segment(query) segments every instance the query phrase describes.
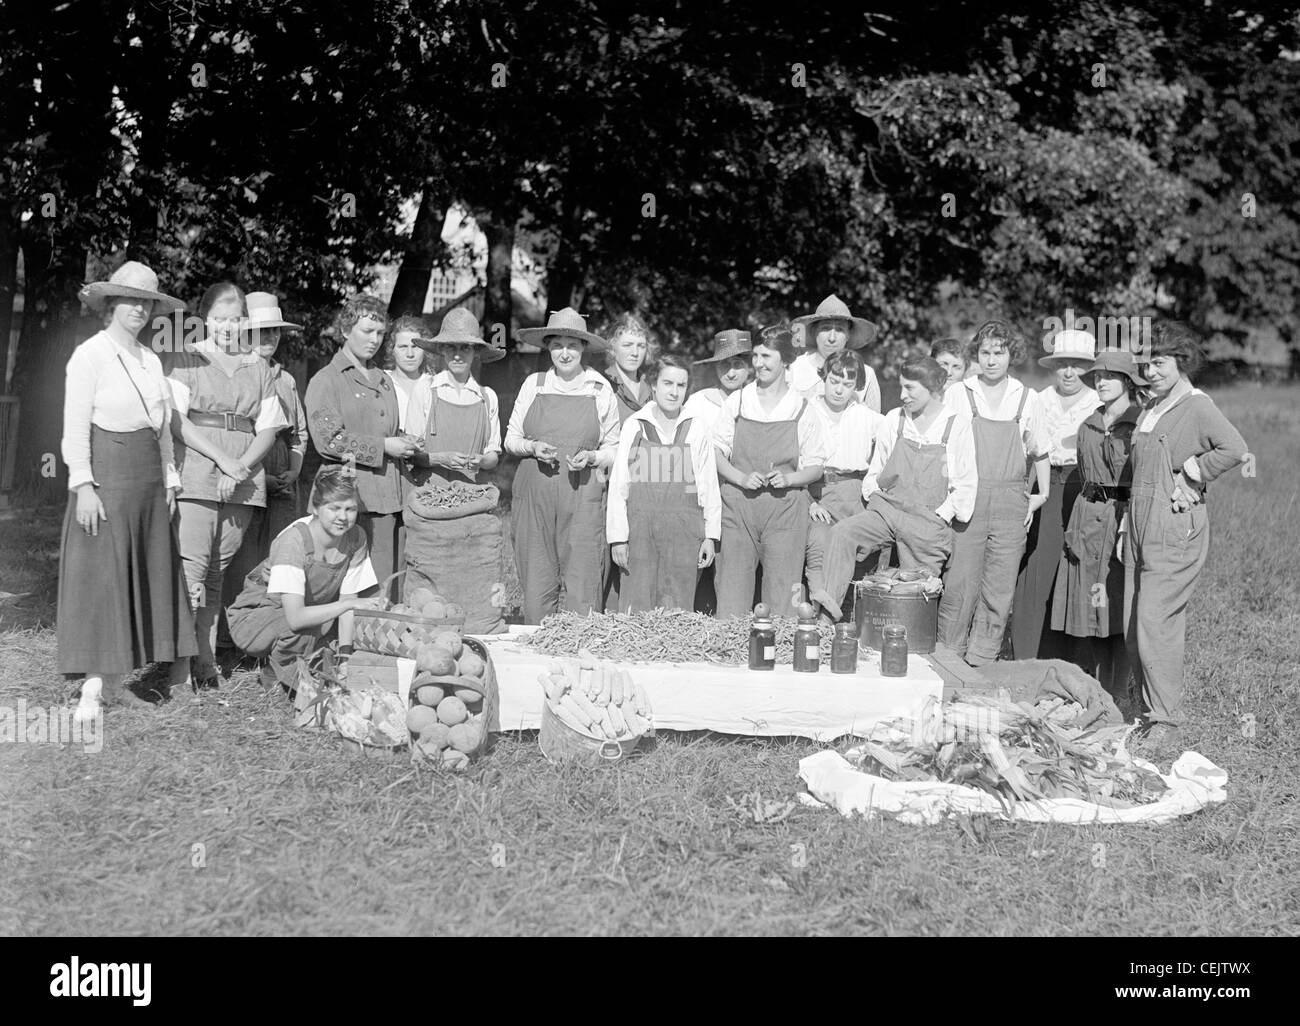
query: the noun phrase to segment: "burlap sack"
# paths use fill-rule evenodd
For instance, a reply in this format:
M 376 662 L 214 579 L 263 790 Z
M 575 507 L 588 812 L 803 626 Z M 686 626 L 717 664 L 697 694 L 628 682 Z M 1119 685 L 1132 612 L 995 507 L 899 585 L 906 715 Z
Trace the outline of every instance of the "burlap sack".
M 505 630 L 501 519 L 491 512 L 450 520 L 434 520 L 415 518 L 407 521 L 405 554 L 408 572 L 404 576 L 403 595 L 404 601 L 415 588 L 428 588 L 463 607 L 467 615 L 463 631 L 467 635 L 500 633 Z

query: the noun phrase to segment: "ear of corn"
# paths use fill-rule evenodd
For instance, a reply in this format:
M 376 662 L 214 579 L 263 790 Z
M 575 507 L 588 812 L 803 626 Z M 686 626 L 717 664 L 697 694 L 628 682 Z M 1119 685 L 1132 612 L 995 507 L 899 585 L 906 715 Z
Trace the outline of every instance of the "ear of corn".
M 652 730 L 649 701 L 643 689 L 633 681 L 628 671 L 595 659 L 583 650 L 577 659 L 563 658 L 552 662 L 548 671 L 539 675 L 539 682 L 552 709 L 567 726 L 611 741 L 639 736 Z

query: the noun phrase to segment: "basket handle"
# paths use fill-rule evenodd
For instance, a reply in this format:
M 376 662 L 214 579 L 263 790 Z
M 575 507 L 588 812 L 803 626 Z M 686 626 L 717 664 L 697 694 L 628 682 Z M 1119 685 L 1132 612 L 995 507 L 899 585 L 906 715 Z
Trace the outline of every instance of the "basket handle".
M 602 760 L 609 761 L 616 761 L 622 758 L 622 748 L 617 741 L 610 740 L 606 740 L 601 743 L 599 751 L 599 755 Z

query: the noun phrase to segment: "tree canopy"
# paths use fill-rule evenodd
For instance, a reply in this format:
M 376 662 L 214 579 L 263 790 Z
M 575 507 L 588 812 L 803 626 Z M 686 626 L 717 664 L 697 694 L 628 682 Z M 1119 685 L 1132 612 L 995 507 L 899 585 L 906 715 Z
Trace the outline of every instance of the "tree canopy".
M 577 305 L 598 326 L 628 308 L 642 312 L 665 340 L 700 350 L 717 328 L 799 314 L 833 291 L 882 326 L 882 362 L 946 329 L 940 294 L 959 293 L 1026 326 L 1073 311 L 1120 316 L 1159 311 L 1189 319 L 1213 339 L 1220 358 L 1246 358 L 1263 331 L 1294 345 L 1300 237 L 1295 167 L 1300 126 L 1300 20 L 1293 6 L 1146 1 L 1117 7 L 1094 2 L 843 4 L 816 11 L 740 1 L 632 6 L 603 0 L 377 0 L 372 4 L 319 5 L 302 0 L 79 0 L 35 5 L 0 28 L 0 196 L 0 306 L 8 319 L 18 252 L 23 253 L 25 313 L 14 386 L 25 399 L 22 443 L 32 462 L 58 446 L 57 399 L 64 359 L 86 330 L 75 296 L 77 284 L 129 257 L 151 264 L 168 290 L 193 302 L 207 284 L 226 278 L 283 295 L 287 313 L 307 323 L 310 347 L 341 296 L 368 285 L 375 264 L 400 264 L 393 313 L 419 309 L 432 267 L 446 258 L 437 235 L 447 205 L 462 201 L 489 234 L 488 319 L 509 323 L 509 252 L 524 229 L 547 265 L 549 306 Z M 400 230 L 413 204 L 419 209 L 413 233 Z

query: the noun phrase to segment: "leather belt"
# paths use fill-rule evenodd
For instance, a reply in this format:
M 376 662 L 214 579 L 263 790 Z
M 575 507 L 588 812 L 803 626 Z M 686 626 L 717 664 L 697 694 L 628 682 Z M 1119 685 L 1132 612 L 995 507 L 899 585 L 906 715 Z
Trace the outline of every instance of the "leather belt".
M 1129 501 L 1131 488 L 1118 486 L 1105 486 L 1094 484 L 1087 484 L 1082 490 L 1081 495 L 1090 501 L 1106 501 L 1113 500 L 1121 502 Z
M 853 480 L 862 481 L 865 476 L 866 470 L 853 470 L 851 471 L 825 471 L 823 475 L 823 482 L 832 483 L 848 480 Z
M 191 422 L 199 426 L 221 428 L 225 430 L 252 434 L 256 434 L 254 419 L 235 413 L 219 413 L 190 410 L 187 415 Z

